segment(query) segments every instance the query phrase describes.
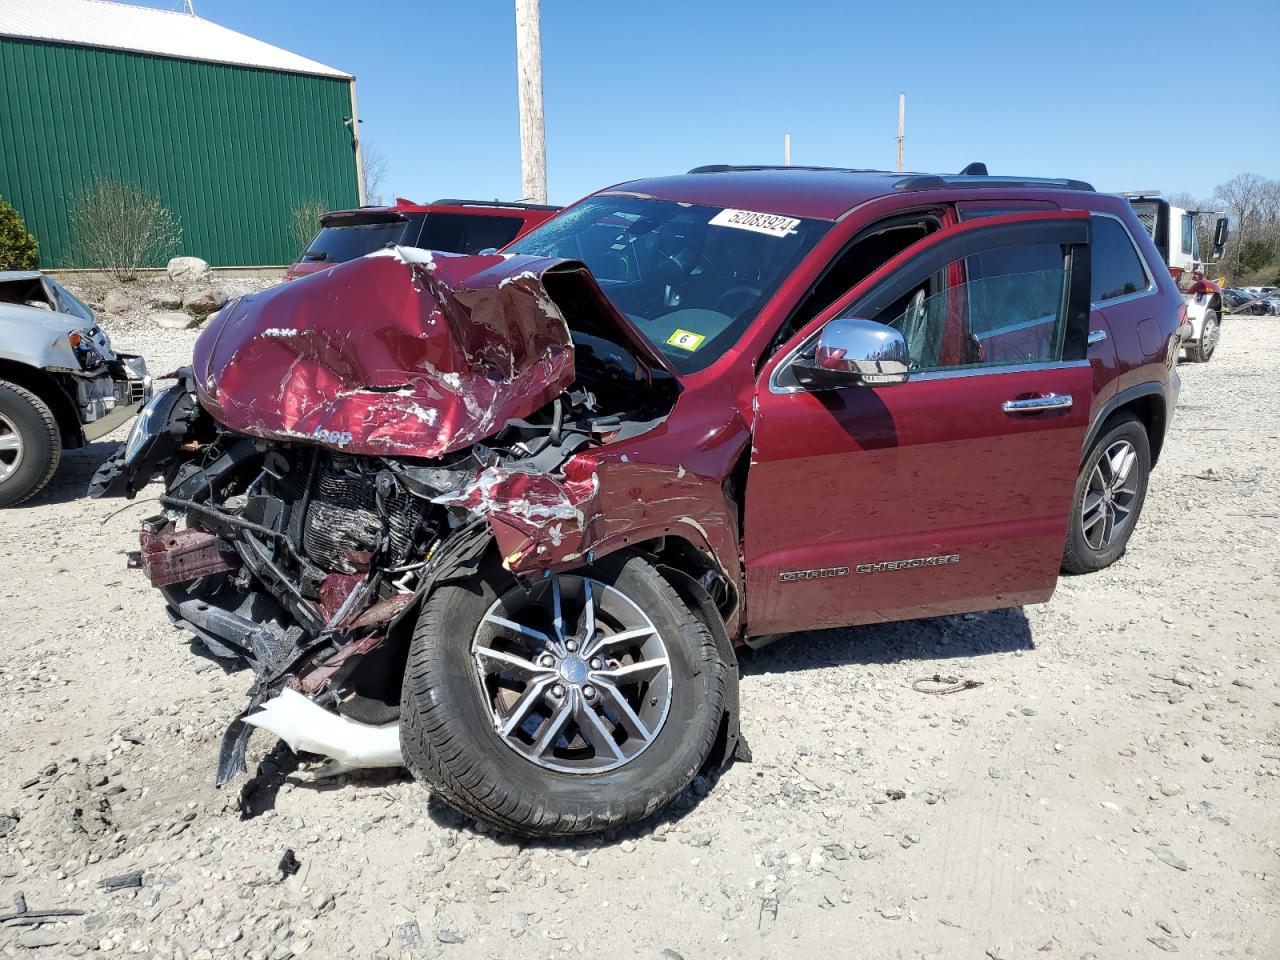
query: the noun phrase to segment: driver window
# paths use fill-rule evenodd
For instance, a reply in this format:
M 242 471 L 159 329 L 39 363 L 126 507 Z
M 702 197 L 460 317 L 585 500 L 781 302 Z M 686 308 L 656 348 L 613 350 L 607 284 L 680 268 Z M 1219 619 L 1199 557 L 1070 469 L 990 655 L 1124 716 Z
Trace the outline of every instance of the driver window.
M 911 369 L 917 372 L 1055 361 L 1061 358 L 1066 319 L 1069 263 L 1057 244 L 1026 244 L 993 249 L 953 262 L 870 319 L 900 329 L 907 343 Z

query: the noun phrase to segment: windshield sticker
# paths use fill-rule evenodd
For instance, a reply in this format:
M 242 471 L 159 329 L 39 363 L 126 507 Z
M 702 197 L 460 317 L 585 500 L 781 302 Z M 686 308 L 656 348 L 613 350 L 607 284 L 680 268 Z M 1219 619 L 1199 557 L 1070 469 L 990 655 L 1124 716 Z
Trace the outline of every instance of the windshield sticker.
M 718 213 L 709 221 L 710 225 L 730 227 L 759 233 L 776 237 L 784 237 L 794 232 L 795 228 L 801 223 L 800 219 L 736 209 L 724 209 Z
M 682 329 L 676 329 L 666 341 L 667 344 L 691 352 L 697 351 L 702 344 L 706 338 L 706 336 Z

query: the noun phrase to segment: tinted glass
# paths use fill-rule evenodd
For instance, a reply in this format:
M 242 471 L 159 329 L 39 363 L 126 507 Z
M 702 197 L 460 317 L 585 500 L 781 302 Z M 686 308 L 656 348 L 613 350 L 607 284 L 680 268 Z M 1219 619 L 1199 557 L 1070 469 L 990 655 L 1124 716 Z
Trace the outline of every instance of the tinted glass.
M 1108 217 L 1096 217 L 1092 218 L 1093 235 L 1091 249 L 1092 277 L 1091 300 L 1096 303 L 1142 291 L 1148 287 L 1148 280 L 1137 251 L 1125 228 L 1117 221 Z
M 503 247 L 513 239 L 519 231 L 523 223 L 522 219 L 514 217 L 483 216 L 471 218 L 467 232 L 465 253 L 474 253 L 491 248 L 496 249 Z
M 831 225 L 824 221 L 753 215 L 739 216 L 718 207 L 618 196 L 595 196 L 569 209 L 515 242 L 506 252 L 574 259 L 584 261 L 608 297 L 681 372 L 692 372 L 706 367 L 735 343 L 779 286 Z
M 1182 251 L 1185 255 L 1195 256 L 1197 244 L 1196 229 L 1196 225 L 1194 217 L 1190 214 L 1182 215 L 1182 235 L 1181 239 Z
M 955 369 L 1055 361 L 1060 359 L 1067 311 L 1068 262 L 1057 244 L 1028 244 L 987 251 L 952 264 L 873 319 L 900 330 L 906 340 L 913 370 Z M 967 281 L 947 286 L 947 278 L 966 275 Z
M 302 256 L 302 262 L 342 263 L 365 255 L 392 244 L 403 244 L 407 222 L 398 221 L 344 226 L 323 227 Z

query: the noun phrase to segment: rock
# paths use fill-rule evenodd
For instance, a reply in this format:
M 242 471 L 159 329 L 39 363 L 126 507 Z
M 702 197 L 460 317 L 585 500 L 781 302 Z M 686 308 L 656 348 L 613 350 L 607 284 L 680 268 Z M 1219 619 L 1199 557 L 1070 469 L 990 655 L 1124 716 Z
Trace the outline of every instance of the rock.
M 182 298 L 182 307 L 189 312 L 198 317 L 205 317 L 215 312 L 224 305 L 225 299 L 222 295 L 209 288 L 190 292 Z
M 166 311 L 153 314 L 151 318 L 153 323 L 157 326 L 166 329 L 180 330 L 194 327 L 200 323 L 200 319 L 184 312 L 176 311 Z
M 663 949 L 660 956 L 663 960 L 684 960 L 683 955 L 673 949 L 668 947 Z
M 34 949 L 60 945 L 64 939 L 55 932 L 36 928 L 25 932 L 19 936 L 17 942 L 19 946 L 30 949 Z
M 183 304 L 183 297 L 175 291 L 166 290 L 157 294 L 152 298 L 151 303 L 155 308 L 162 310 L 177 310 L 181 308 Z
M 123 314 L 131 312 L 137 304 L 135 298 L 118 289 L 112 289 L 107 292 L 102 301 L 102 308 L 105 312 L 113 314 Z
M 1177 945 L 1167 937 L 1149 937 L 1148 941 L 1161 950 L 1167 952 L 1179 952 Z
M 437 940 L 443 944 L 460 944 L 464 942 L 463 938 L 455 933 L 447 929 L 442 929 L 437 932 Z
M 1201 757 L 1202 761 L 1206 763 L 1212 763 L 1214 760 L 1214 755 L 1207 753 L 1203 753 Z
M 172 282 L 182 287 L 187 288 L 207 283 L 211 273 L 209 263 L 201 258 L 188 256 L 180 256 L 170 259 L 166 269 L 167 275 Z
M 1172 852 L 1169 848 L 1163 847 L 1153 846 L 1149 848 L 1154 855 L 1163 862 L 1172 867 L 1181 871 L 1187 871 L 1188 867 L 1187 863 Z
M 1172 678 L 1172 682 L 1180 686 L 1190 688 L 1193 684 L 1192 678 L 1187 674 L 1183 672 L 1176 672 Z

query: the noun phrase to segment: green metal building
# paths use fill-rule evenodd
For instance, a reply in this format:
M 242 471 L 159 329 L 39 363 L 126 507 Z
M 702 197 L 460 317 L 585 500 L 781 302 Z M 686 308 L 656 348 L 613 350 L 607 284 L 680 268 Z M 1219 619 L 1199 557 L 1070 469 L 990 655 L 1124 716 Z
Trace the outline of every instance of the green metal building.
M 299 254 L 292 222 L 299 207 L 317 203 L 329 209 L 357 206 L 361 200 L 354 77 L 190 14 L 95 0 L 0 0 L 0 195 L 15 206 L 39 241 L 41 265 L 49 269 L 87 266 L 68 213 L 74 202 L 99 177 L 135 184 L 159 200 L 181 220 L 182 238 L 178 253 L 202 257 L 216 266 L 286 264 Z

